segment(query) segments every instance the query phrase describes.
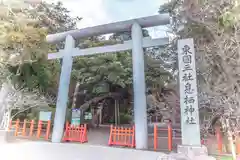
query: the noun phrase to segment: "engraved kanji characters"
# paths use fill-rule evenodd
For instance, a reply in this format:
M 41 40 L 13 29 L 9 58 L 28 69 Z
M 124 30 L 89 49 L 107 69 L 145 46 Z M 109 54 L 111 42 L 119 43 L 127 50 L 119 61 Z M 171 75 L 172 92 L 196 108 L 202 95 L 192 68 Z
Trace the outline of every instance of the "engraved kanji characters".
M 186 114 L 186 123 L 189 124 L 196 124 L 194 116 L 195 109 L 194 107 L 195 99 L 193 94 L 194 92 L 193 85 L 192 83 L 194 79 L 192 71 L 193 71 L 192 65 L 193 59 L 191 49 L 188 45 L 184 45 L 184 46 L 182 49 L 182 61 L 184 65 L 183 66 L 182 72 L 184 72 L 183 77 L 181 77 L 184 84 L 184 102 L 185 106 L 184 110 L 184 114 Z

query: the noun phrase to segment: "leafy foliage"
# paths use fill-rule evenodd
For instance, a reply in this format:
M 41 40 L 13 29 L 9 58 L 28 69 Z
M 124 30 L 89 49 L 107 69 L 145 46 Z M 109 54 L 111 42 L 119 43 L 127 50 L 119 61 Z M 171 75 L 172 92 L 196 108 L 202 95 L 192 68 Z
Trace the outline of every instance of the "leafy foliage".
M 44 48 L 46 51 L 47 45 L 44 40 L 46 35 L 46 30 L 43 28 L 36 28 L 37 19 L 30 18 L 30 13 L 26 10 L 19 10 L 15 9 L 15 10 L 8 8 L 5 6 L 1 6 L 2 11 L 0 15 L 0 19 L 1 37 L 0 45 L 3 59 L 1 60 L 4 62 L 11 65 L 20 65 L 27 62 L 31 63 L 44 55 L 45 53 Z
M 50 34 L 58 32 L 62 32 L 67 31 L 72 29 L 76 29 L 76 23 L 83 18 L 78 17 L 72 18 L 69 14 L 70 11 L 66 8 L 65 8 L 61 2 L 55 3 L 50 4 L 50 3 L 43 2 L 33 11 L 35 11 L 35 15 L 37 15 L 36 13 L 40 14 L 38 15 L 41 23 L 39 24 L 42 26 L 48 28 L 48 34 Z
M 75 62 L 74 64 L 74 68 L 76 71 L 78 75 L 80 81 L 84 83 L 88 83 L 92 84 L 105 81 L 119 85 L 123 87 L 125 87 L 130 84 L 132 83 L 132 81 L 131 56 L 129 52 L 123 52 L 125 53 L 111 54 L 104 54 L 92 57 L 77 57 Z
M 12 78 L 14 82 L 22 87 L 26 87 L 32 90 L 32 89 L 36 88 L 44 93 L 49 92 L 56 95 L 56 90 L 58 82 L 59 73 L 60 69 L 60 60 L 51 61 L 47 61 L 46 57 L 47 57 L 48 52 L 56 51 L 56 46 L 50 46 L 46 43 L 45 38 L 48 33 L 55 33 L 60 31 L 64 31 L 76 28 L 76 22 L 82 18 L 78 18 L 80 17 L 73 18 L 69 16 L 69 12 L 61 3 L 53 4 L 49 4 L 44 2 L 40 4 L 33 8 L 22 9 L 15 6 L 11 8 L 5 6 L 1 6 L 1 10 L 0 14 L 1 18 L 0 24 L 1 34 L 0 44 L 2 61 L 12 74 Z M 61 46 L 64 44 L 60 44 L 57 46 Z

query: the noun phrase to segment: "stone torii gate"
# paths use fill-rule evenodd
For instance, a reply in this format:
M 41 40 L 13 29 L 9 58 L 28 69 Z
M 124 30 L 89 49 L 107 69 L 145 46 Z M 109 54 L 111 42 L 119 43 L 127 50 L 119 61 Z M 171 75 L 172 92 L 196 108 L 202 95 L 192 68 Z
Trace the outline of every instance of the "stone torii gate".
M 68 31 L 66 32 L 49 35 L 46 37 L 48 43 L 56 43 L 65 40 L 65 48 L 57 53 L 48 54 L 48 59 L 53 59 L 62 58 L 62 63 L 60 79 L 54 124 L 53 132 L 52 137 L 52 142 L 61 142 L 64 126 L 66 112 L 68 97 L 69 86 L 73 59 L 74 56 L 79 56 L 92 55 L 104 53 L 117 52 L 127 50 L 132 50 L 133 81 L 134 93 L 134 119 L 136 130 L 135 134 L 136 142 L 136 149 L 147 149 L 148 147 L 147 115 L 146 108 L 145 82 L 144 63 L 144 55 L 143 48 L 151 47 L 156 46 L 160 46 L 168 44 L 168 38 L 152 39 L 148 37 L 143 39 L 142 28 L 169 24 L 169 14 L 163 14 L 159 15 L 124 21 L 76 30 Z M 106 34 L 111 33 L 121 32 L 123 31 L 131 31 L 132 39 L 121 44 L 100 47 L 96 47 L 84 49 L 75 48 L 75 39 Z

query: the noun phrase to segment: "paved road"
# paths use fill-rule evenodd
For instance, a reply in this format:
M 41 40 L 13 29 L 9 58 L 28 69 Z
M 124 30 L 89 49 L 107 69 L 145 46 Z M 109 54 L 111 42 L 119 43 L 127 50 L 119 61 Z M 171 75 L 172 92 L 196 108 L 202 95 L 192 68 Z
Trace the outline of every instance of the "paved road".
M 118 148 L 98 146 L 94 145 L 82 144 L 66 144 L 42 142 L 18 142 L 20 143 L 2 144 L 0 146 L 0 159 L 9 160 L 157 160 L 158 157 L 164 155 L 164 153 L 158 152 L 144 151 L 129 149 Z

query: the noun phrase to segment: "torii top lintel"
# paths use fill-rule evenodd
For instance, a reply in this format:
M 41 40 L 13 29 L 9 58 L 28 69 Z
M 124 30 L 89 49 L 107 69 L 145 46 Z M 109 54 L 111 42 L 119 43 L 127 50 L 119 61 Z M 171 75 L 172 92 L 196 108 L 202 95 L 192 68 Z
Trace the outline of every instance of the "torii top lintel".
M 169 14 L 159 14 L 161 15 L 157 15 L 146 17 L 140 18 L 124 21 L 117 22 L 91 27 L 80 29 L 68 31 L 60 33 L 52 34 L 47 36 L 46 39 L 48 43 L 56 43 L 65 40 L 66 36 L 69 35 L 70 35 L 76 39 L 86 37 L 96 36 L 111 33 L 126 31 L 130 31 L 131 30 L 131 26 L 135 23 L 137 23 L 143 28 L 151 27 L 156 26 L 169 24 L 170 20 Z

